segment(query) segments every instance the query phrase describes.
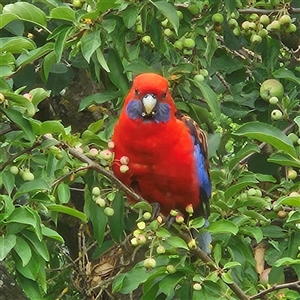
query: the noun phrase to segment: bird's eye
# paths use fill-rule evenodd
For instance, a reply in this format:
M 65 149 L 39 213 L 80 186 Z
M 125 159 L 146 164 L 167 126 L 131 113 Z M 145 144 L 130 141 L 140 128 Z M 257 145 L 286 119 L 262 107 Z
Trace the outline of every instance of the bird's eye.
M 135 89 L 135 94 L 137 97 L 140 93 L 138 89 Z
M 162 95 L 163 99 L 164 98 L 168 95 L 167 94 L 165 91 Z

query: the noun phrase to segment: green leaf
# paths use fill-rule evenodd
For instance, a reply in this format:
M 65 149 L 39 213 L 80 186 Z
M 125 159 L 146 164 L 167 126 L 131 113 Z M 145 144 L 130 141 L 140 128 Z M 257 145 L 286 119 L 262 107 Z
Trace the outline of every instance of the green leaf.
M 2 175 L 2 182 L 8 194 L 11 195 L 12 192 L 14 188 L 15 184 L 15 176 L 9 171 L 3 171 L 1 175 Z
M 57 36 L 56 41 L 54 47 L 54 51 L 56 55 L 56 62 L 60 62 L 62 55 L 66 46 L 66 42 L 68 38 L 70 33 L 73 29 L 73 26 L 70 26 L 62 25 L 63 28 L 60 31 Z
M 294 119 L 294 121 L 297 125 L 300 130 L 300 116 L 296 116 Z
M 9 37 L 11 38 L 3 37 L 5 38 L 0 38 L 0 51 L 3 52 L 8 52 L 13 53 L 15 54 L 24 52 L 26 50 L 32 50 L 36 48 L 36 46 L 35 44 L 31 39 L 23 37 Z
M 82 54 L 88 63 L 90 62 L 90 59 L 93 54 L 101 45 L 100 31 L 99 30 L 97 31 L 90 31 L 85 35 L 83 36 L 81 40 L 82 44 L 81 48 Z
M 36 255 L 32 256 L 30 260 L 27 264 L 25 268 L 24 267 L 22 261 L 18 255 L 14 255 L 14 260 L 17 271 L 25 277 L 32 280 L 36 280 L 38 276 L 38 273 L 40 268 L 39 261 L 40 263 L 40 258 L 39 256 L 35 254 Z
M 39 240 L 35 233 L 32 232 L 27 230 L 23 230 L 22 233 L 22 234 L 32 245 L 36 251 L 36 253 L 40 255 L 45 261 L 49 261 L 49 253 L 46 245 L 44 241 Z
M 276 163 L 280 165 L 287 166 L 291 166 L 299 168 L 300 166 L 300 160 L 299 160 L 296 158 L 291 156 L 291 155 L 284 153 L 274 153 L 267 159 L 269 162 Z
M 149 202 L 144 201 L 140 201 L 136 203 L 131 207 L 134 209 L 140 209 L 144 211 L 152 213 L 152 209 L 153 209 L 151 205 L 152 204 L 147 203 Z
M 83 213 L 73 208 L 67 206 L 54 204 L 49 204 L 51 205 L 47 205 L 47 208 L 52 211 L 54 212 L 58 212 L 66 214 L 74 217 L 79 219 L 85 223 L 87 223 L 87 216 Z
M 33 103 L 23 96 L 15 93 L 10 92 L 6 92 L 8 93 L 5 93 L 5 97 L 11 101 L 27 109 L 29 115 L 34 115 L 34 114 L 36 110 L 33 104 Z
M 108 10 L 114 8 L 116 5 L 116 0 L 102 0 L 97 2 L 97 9 L 98 9 L 103 13 L 104 13 Z
M 261 242 L 263 238 L 263 234 L 261 229 L 259 227 L 247 226 L 243 226 L 241 227 L 239 232 L 255 238 L 256 242 L 259 243 Z
M 15 3 L 6 5 L 3 9 L 4 14 L 8 13 L 17 15 L 21 20 L 27 21 L 33 23 L 34 23 L 43 27 L 46 28 L 47 24 L 46 14 L 40 9 L 35 5 L 25 2 L 17 2 Z
M 29 262 L 32 256 L 32 252 L 30 247 L 26 241 L 22 238 L 19 236 L 17 236 L 16 244 L 14 247 L 15 252 L 17 253 L 20 258 L 22 262 L 22 267 L 26 266 Z
M 289 265 L 300 264 L 300 259 L 293 259 L 289 257 L 284 257 L 282 258 L 277 260 L 274 264 L 275 267 L 285 266 Z
M 20 186 L 17 192 L 14 196 L 14 199 L 16 199 L 22 195 L 27 193 L 32 194 L 40 190 L 49 191 L 50 189 L 49 185 L 42 179 L 40 178 L 38 178 L 31 181 L 26 182 Z
M 108 65 L 110 70 L 115 70 L 112 72 L 108 73 L 108 75 L 113 84 L 122 91 L 123 95 L 125 95 L 128 91 L 128 82 L 127 78 L 124 73 L 124 68 L 121 60 L 116 51 L 110 49 L 109 54 L 108 52 L 107 63 Z
M 255 153 L 259 153 L 260 151 L 260 147 L 259 149 L 258 145 L 252 144 L 247 144 L 236 153 L 235 154 L 233 158 L 228 162 L 229 169 L 233 169 L 236 165 L 244 159 L 250 154 Z
M 110 70 L 107 64 L 106 59 L 105 59 L 103 54 L 100 48 L 98 48 L 97 47 L 96 52 L 97 59 L 101 66 L 106 72 L 110 72 Z
M 243 125 L 232 134 L 239 136 L 245 136 L 251 138 L 256 139 L 262 142 L 265 142 L 273 146 L 278 150 L 280 150 L 293 156 L 296 156 L 296 152 L 294 148 L 290 139 L 280 130 L 268 124 L 259 122 L 250 122 Z
M 47 133 L 57 133 L 62 134 L 65 132 L 65 128 L 64 127 L 61 123 L 61 121 L 55 120 L 48 120 L 50 121 L 45 121 L 41 124 L 41 128 L 40 134 L 43 135 Z
M 17 275 L 18 282 L 20 285 L 24 290 L 29 299 L 43 299 L 43 296 L 40 291 L 39 284 L 37 281 L 29 279 L 19 273 Z
M 179 22 L 179 18 L 176 10 L 174 6 L 169 3 L 165 1 L 159 1 L 153 2 L 155 1 L 149 1 L 169 20 L 169 21 L 172 25 L 176 33 L 177 34 L 178 34 Z
M 9 23 L 14 20 L 18 19 L 18 17 L 14 14 L 7 13 L 5 14 L 1 14 L 0 17 L 0 29 L 1 29 L 7 25 Z
M 274 204 L 274 208 L 275 210 L 279 208 L 283 205 L 291 206 L 300 207 L 300 196 L 286 196 L 279 198 Z
M 162 227 L 161 227 L 157 229 L 155 233 L 158 238 L 169 238 L 171 234 L 170 233 L 168 230 Z
M 116 99 L 122 95 L 123 94 L 118 91 L 115 91 L 111 92 L 104 92 L 93 94 L 82 99 L 79 106 L 79 111 L 81 111 L 93 104 L 101 104 Z
M 224 264 L 223 269 L 229 269 L 237 266 L 241 266 L 241 263 L 233 261 L 234 262 L 229 262 L 225 263 L 225 266 Z
M 57 191 L 59 202 L 63 204 L 68 203 L 70 199 L 71 193 L 70 195 L 70 190 L 69 185 L 68 185 L 64 183 L 60 183 L 57 188 Z
M 290 70 L 289 70 L 285 68 L 280 68 L 278 69 L 272 73 L 275 78 L 281 79 L 286 79 L 295 83 L 299 85 L 300 85 L 300 78 L 295 76 L 295 73 Z
M 4 235 L 0 236 L 0 261 L 3 261 L 11 250 L 13 249 L 16 244 L 16 236 L 11 234 L 9 235 Z
M 72 23 L 77 23 L 75 10 L 70 8 L 69 6 L 62 6 L 58 7 L 55 7 L 55 8 L 51 10 L 50 15 L 51 18 L 56 19 L 64 20 L 74 22 Z
M 204 82 L 200 82 L 195 80 L 193 80 L 193 82 L 200 90 L 210 109 L 217 121 L 220 119 L 221 113 L 219 101 L 217 94 Z
M 210 65 L 215 52 L 219 47 L 219 44 L 216 38 L 216 35 L 214 31 L 209 31 L 207 35 L 207 46 L 204 55 L 206 58 L 208 64 Z
M 238 233 L 239 229 L 234 223 L 228 220 L 220 220 L 212 223 L 206 228 L 207 230 L 208 231 L 214 234 L 225 233 L 230 233 L 234 235 L 235 235 Z
M 63 243 L 64 243 L 64 239 L 63 238 L 59 233 L 52 229 L 45 226 L 42 226 L 42 232 L 43 236 L 45 236 L 60 242 Z
M 234 283 L 234 282 L 231 275 L 230 276 L 229 272 L 224 272 L 226 273 L 222 273 L 221 276 L 222 279 L 225 283 L 230 284 Z
M 31 63 L 47 54 L 49 52 L 54 49 L 54 43 L 50 42 L 43 45 L 43 46 L 28 52 L 29 51 L 24 52 L 17 58 L 16 62 L 17 66 L 22 67 L 26 65 L 27 64 Z
M 42 239 L 41 228 L 41 220 L 37 212 L 31 208 L 24 206 L 20 206 L 22 207 L 17 207 L 8 218 L 5 223 L 17 223 L 29 225 L 34 229 L 36 235 L 40 240 Z
M 121 242 L 124 235 L 123 233 L 125 228 L 124 227 L 124 215 L 125 203 L 123 195 L 122 195 L 119 191 L 115 196 L 114 200 L 112 201 L 111 206 L 114 210 L 114 215 L 108 218 L 108 222 L 110 229 L 110 231 L 111 235 L 116 242 Z
M 167 243 L 173 247 L 176 248 L 182 248 L 187 250 L 189 249 L 185 241 L 182 239 L 176 236 L 171 236 L 166 240 L 166 244 Z

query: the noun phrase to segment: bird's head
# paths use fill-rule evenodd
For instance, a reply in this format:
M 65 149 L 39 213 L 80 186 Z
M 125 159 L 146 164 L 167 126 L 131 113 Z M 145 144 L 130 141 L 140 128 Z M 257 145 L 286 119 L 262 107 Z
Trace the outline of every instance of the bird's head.
M 174 102 L 170 94 L 168 87 L 168 81 L 163 77 L 157 74 L 151 73 L 145 73 L 137 76 L 134 80 L 133 85 L 129 93 L 126 98 L 125 103 L 125 109 L 127 116 L 131 119 L 139 119 L 143 121 L 148 122 L 164 123 L 168 122 L 171 116 L 175 114 L 175 107 Z

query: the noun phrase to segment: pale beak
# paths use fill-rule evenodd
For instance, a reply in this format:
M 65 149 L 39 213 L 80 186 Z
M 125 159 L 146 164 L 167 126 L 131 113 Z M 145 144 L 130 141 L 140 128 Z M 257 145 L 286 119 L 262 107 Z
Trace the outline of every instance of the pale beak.
M 152 115 L 156 112 L 153 111 L 157 104 L 157 100 L 155 96 L 152 94 L 148 94 L 143 97 L 142 101 L 144 109 L 144 115 L 147 116 Z

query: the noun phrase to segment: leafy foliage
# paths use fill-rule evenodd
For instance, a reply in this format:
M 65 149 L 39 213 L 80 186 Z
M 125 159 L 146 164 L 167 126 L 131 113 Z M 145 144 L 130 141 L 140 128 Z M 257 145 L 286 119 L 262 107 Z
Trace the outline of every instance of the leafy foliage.
M 125 1 L 75 0 L 71 3 L 61 1 L 44 0 L 40 1 L 4 1 L 0 6 L 0 131 L 0 188 L 0 260 L 4 260 L 30 299 L 71 299 L 117 297 L 133 293 L 137 299 L 257 299 L 262 293 L 271 299 L 298 299 L 298 292 L 290 289 L 300 277 L 299 250 L 300 241 L 299 130 L 299 93 L 300 89 L 299 58 L 299 4 L 297 0 L 241 1 L 179 1 Z M 211 207 L 210 226 L 206 229 L 202 218 L 177 221 L 169 230 L 162 219 L 149 220 L 150 206 L 143 201 L 130 208 L 121 191 L 131 193 L 117 181 L 109 170 L 112 160 L 109 139 L 120 108 L 134 75 L 148 71 L 161 73 L 169 80 L 172 93 L 178 107 L 190 115 L 208 132 L 213 192 Z M 198 252 L 185 233 L 195 229 L 211 231 L 213 239 L 211 259 Z M 73 121 L 72 127 L 49 116 L 57 98 Z M 77 110 L 88 114 L 88 125 L 75 117 Z M 265 87 L 267 79 L 275 79 L 275 84 Z M 82 89 L 86 78 L 93 84 Z M 80 133 L 74 132 L 79 123 Z M 278 288 L 268 290 L 275 283 Z M 292 284 L 280 286 L 285 281 Z

